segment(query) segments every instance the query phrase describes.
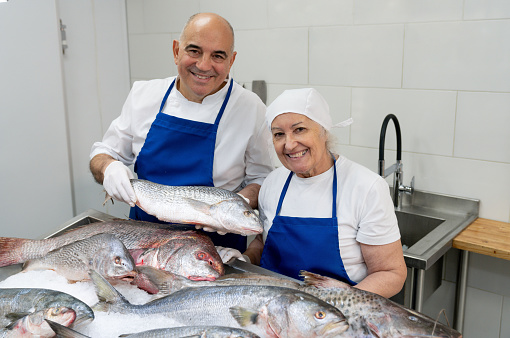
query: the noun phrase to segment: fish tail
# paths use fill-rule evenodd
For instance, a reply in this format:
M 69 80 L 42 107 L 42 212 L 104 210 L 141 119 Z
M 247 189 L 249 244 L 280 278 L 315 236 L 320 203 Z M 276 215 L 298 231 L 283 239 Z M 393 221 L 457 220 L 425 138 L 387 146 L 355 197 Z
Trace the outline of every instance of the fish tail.
M 122 308 L 129 304 L 129 302 L 102 276 L 94 270 L 90 270 L 89 273 L 90 277 L 94 284 L 96 292 L 99 302 L 93 306 L 93 310 L 96 311 L 107 312 L 111 310 L 115 312 L 122 312 Z
M 323 288 L 342 288 L 349 289 L 350 287 L 349 285 L 341 281 L 332 278 L 307 271 L 301 269 L 300 276 L 303 277 L 305 285 Z
M 24 244 L 33 240 L 26 239 L 6 237 L 0 237 L 0 267 L 21 263 L 27 259 L 24 256 L 22 248 L 23 244 Z

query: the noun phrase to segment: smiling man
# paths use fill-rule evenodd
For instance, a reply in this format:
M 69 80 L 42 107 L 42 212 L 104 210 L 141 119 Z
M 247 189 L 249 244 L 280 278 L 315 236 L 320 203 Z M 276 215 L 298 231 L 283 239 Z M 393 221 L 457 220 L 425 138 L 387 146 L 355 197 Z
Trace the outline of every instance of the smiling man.
M 94 143 L 90 156 L 90 168 L 95 178 L 113 198 L 131 205 L 130 218 L 158 222 L 156 218 L 145 213 L 135 205 L 136 197 L 128 179 L 134 176 L 127 166 L 132 164 L 139 178 L 166 185 L 183 185 L 214 186 L 237 192 L 248 200 L 252 207 L 257 207 L 258 192 L 265 177 L 273 169 L 266 144 L 267 131 L 264 125 L 265 106 L 256 94 L 241 87 L 228 75 L 237 55 L 234 49 L 234 32 L 229 22 L 215 13 L 200 13 L 192 16 L 185 25 L 179 40 L 173 42 L 174 61 L 177 66 L 178 77 L 135 82 L 118 118 L 114 120 L 105 134 L 102 141 Z M 237 248 L 243 252 L 246 247 L 246 237 L 230 234 L 222 236 L 212 232 L 211 237 L 216 245 Z

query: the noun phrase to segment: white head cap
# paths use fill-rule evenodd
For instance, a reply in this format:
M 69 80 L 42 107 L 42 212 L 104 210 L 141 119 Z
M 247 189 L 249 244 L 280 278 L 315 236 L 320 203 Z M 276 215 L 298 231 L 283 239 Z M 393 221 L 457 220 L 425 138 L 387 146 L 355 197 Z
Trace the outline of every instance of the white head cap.
M 269 105 L 266 112 L 266 120 L 270 129 L 273 120 L 279 115 L 286 113 L 295 113 L 304 115 L 323 126 L 328 132 L 331 128 L 347 126 L 352 123 L 352 118 L 335 125 L 333 125 L 329 110 L 329 106 L 324 98 L 320 95 L 318 91 L 313 88 L 304 88 L 298 89 L 286 90 Z

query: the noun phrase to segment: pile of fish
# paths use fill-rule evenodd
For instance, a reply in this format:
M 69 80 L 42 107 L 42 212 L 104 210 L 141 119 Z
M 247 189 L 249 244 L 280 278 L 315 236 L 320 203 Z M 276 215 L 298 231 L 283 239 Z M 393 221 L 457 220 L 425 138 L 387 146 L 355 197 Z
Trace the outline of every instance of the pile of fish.
M 131 180 L 140 208 L 161 220 L 180 224 L 160 224 L 129 220 L 118 220 L 88 224 L 47 239 L 40 240 L 0 237 L 0 266 L 23 263 L 23 271 L 51 269 L 72 283 L 83 282 L 94 286 L 98 301 L 88 304 L 64 292 L 39 288 L 0 288 L 0 337 L 40 336 L 87 337 L 79 331 L 100 315 L 135 315 L 139 318 L 147 318 L 147 323 L 157 316 L 169 321 L 169 328 L 141 327 L 142 332 L 120 335 L 124 337 L 414 337 L 459 338 L 459 333 L 425 316 L 375 294 L 357 289 L 334 279 L 303 271 L 304 283 L 284 278 L 249 273 L 225 275 L 225 268 L 210 238 L 204 233 L 184 223 L 213 228 L 220 233 L 257 234 L 262 232 L 262 225 L 258 217 L 241 196 L 225 190 L 207 187 L 172 187 L 141 180 Z M 144 294 L 151 294 L 152 300 L 141 304 L 129 302 L 119 290 L 120 286 L 133 288 Z

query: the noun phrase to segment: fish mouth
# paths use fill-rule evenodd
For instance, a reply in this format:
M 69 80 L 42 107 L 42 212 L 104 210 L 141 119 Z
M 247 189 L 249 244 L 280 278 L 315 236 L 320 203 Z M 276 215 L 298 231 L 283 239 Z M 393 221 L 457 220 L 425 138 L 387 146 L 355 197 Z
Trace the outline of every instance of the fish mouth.
M 346 320 L 338 320 L 338 321 L 327 323 L 320 331 L 321 336 L 335 336 L 335 337 L 341 334 L 346 331 L 349 327 L 349 325 Z

